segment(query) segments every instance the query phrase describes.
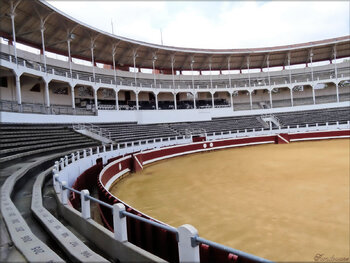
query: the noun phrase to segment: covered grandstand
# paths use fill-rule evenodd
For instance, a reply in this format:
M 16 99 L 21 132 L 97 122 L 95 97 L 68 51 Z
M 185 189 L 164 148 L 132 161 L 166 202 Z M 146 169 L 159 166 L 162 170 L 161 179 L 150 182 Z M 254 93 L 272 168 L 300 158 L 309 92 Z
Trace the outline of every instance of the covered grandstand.
M 350 132 L 350 36 L 284 46 L 246 49 L 199 49 L 157 45 L 110 34 L 82 23 L 58 10 L 43 0 L 24 1 L 0 0 L 1 21 L 0 28 L 0 70 L 1 76 L 0 105 L 1 223 L 1 262 L 15 261 L 32 262 L 40 261 L 127 262 L 163 262 L 207 262 L 219 260 L 223 262 L 263 262 L 268 260 L 200 238 L 191 227 L 175 228 L 137 211 L 109 193 L 111 182 L 127 173 L 142 170 L 148 163 L 177 155 L 235 146 L 265 143 L 288 143 L 292 141 L 337 138 L 349 138 Z M 47 51 L 64 56 L 65 60 L 54 59 L 47 56 Z M 18 44 L 33 48 L 40 54 L 17 48 Z M 182 71 L 196 71 L 210 74 L 184 75 Z M 74 63 L 74 59 L 89 61 L 91 66 Z M 152 74 L 140 72 L 145 69 L 152 69 Z M 240 71 L 234 75 L 231 70 Z M 211 74 L 215 70 L 221 74 Z

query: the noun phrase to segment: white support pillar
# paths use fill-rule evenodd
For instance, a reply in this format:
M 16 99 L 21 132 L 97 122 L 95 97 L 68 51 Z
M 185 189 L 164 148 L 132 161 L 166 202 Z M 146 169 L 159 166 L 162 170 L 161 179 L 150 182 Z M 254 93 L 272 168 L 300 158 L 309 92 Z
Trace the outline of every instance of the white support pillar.
M 230 65 L 230 61 L 231 57 L 229 57 L 228 60 L 228 69 L 229 73 L 228 71 L 229 84 L 229 88 L 231 88 L 232 87 L 231 82 L 231 76 Z M 233 105 L 232 102 L 231 105 Z
M 291 85 L 290 90 L 291 104 L 292 108 L 294 106 L 293 95 L 293 88 Z
M 313 103 L 314 104 L 316 104 L 315 93 L 314 86 L 312 83 L 312 87 L 311 85 L 312 89 Z
M 71 96 L 72 108 L 75 109 L 75 99 L 74 86 L 71 86 Z
M 269 92 L 269 96 L 270 104 L 271 108 L 273 108 L 272 99 L 272 89 L 269 89 L 268 92 Z
M 137 53 L 135 49 L 133 52 L 133 62 L 134 70 L 134 74 L 135 88 L 137 85 L 137 81 L 136 66 L 136 61 Z M 138 109 L 138 104 L 137 107 Z
M 271 87 L 270 75 L 269 68 L 269 54 L 267 57 L 267 66 L 268 80 L 269 87 Z
M 139 92 L 135 92 L 136 100 L 136 109 L 139 110 L 139 100 L 138 96 Z
M 336 94 L 337 102 L 339 102 L 339 91 L 338 80 L 337 65 L 336 58 L 337 60 L 336 51 L 336 44 L 333 49 L 334 55 L 334 67 L 335 71 L 336 85 Z
M 118 90 L 117 89 L 113 90 L 115 91 L 115 109 L 118 110 L 119 110 L 119 105 Z
M 97 89 L 93 89 L 94 91 L 94 101 L 96 112 L 98 109 L 98 102 L 97 93 Z
M 13 1 L 10 1 L 11 6 L 11 10 L 10 14 L 12 26 L 12 33 L 13 39 L 12 39 L 13 41 L 12 42 L 14 47 L 15 61 L 18 66 L 17 56 L 16 39 L 15 22 L 14 24 L 15 15 L 15 11 L 17 4 L 16 6 L 13 6 Z M 18 3 L 19 3 L 18 1 L 17 5 Z
M 193 226 L 186 224 L 177 228 L 178 232 L 179 239 L 178 243 L 179 259 L 180 262 L 191 262 L 195 263 L 200 262 L 199 245 L 194 245 L 193 247 L 192 238 L 198 236 L 198 231 Z
M 42 18 L 41 20 L 41 28 L 40 26 L 41 35 L 42 45 L 43 55 L 44 67 L 46 73 L 47 71 L 46 55 L 45 47 L 44 34 L 45 28 L 45 24 Z
M 72 60 L 71 56 L 70 43 L 72 39 L 70 38 L 72 37 L 68 37 L 67 41 L 68 53 L 68 59 L 69 65 L 70 77 L 73 78 L 72 73 Z
M 234 110 L 233 99 L 233 93 L 229 93 L 230 95 L 230 99 L 232 110 Z
M 250 101 L 250 105 L 251 111 L 253 109 L 252 100 L 252 92 L 251 91 L 247 91 L 249 92 Z
M 153 93 L 155 94 L 155 100 L 156 106 L 156 110 L 158 110 L 158 93 L 157 92 Z
M 153 72 L 154 87 L 155 89 L 156 87 L 156 82 L 155 67 L 155 62 L 157 59 L 157 58 L 154 53 L 152 61 L 153 70 L 152 74 Z
M 95 48 L 94 42 L 95 41 L 91 40 L 91 48 L 90 46 L 91 51 L 91 55 L 92 67 L 93 75 L 94 83 L 96 83 L 95 72 L 95 67 L 94 52 L 94 46 Z
M 114 238 L 118 241 L 122 242 L 126 242 L 128 240 L 127 233 L 127 227 L 126 216 L 120 215 L 122 214 L 120 213 L 125 211 L 125 206 L 121 203 L 117 203 L 113 205 L 113 222 L 114 234 Z
M 209 61 L 209 67 L 210 73 L 209 71 L 210 75 L 210 85 L 211 89 L 213 89 L 212 76 L 212 69 L 211 58 Z
M 175 89 L 175 82 L 174 69 L 175 57 L 173 54 L 171 57 L 171 61 L 172 75 L 173 88 Z M 175 98 L 175 102 L 176 104 L 176 100 Z
M 197 93 L 193 92 L 193 96 L 194 108 L 195 110 L 197 108 L 196 103 L 196 94 Z
M 115 84 L 117 87 L 117 78 L 116 71 L 115 60 L 116 46 L 113 46 L 112 55 L 113 66 L 113 70 L 114 76 Z
M 194 85 L 194 81 L 193 68 L 194 59 L 192 57 L 191 65 L 190 63 L 191 68 L 191 72 L 192 86 L 193 91 L 195 89 Z
M 250 67 L 250 58 L 248 55 L 247 59 L 247 63 L 248 77 L 248 83 L 249 87 L 251 87 L 250 74 L 250 69 L 249 71 Z
M 176 93 L 173 93 L 174 97 L 174 106 L 175 110 L 177 110 L 177 106 Z
M 289 83 L 292 84 L 291 67 L 290 63 L 291 59 L 290 56 L 291 56 L 290 52 L 288 52 L 288 63 L 289 77 Z
M 89 197 L 88 199 L 89 193 L 89 191 L 85 189 L 83 190 L 81 190 L 81 214 L 84 219 L 88 219 L 91 218 L 90 201 Z
M 21 90 L 20 77 L 19 75 L 15 74 L 16 90 L 16 94 L 17 104 L 20 105 L 22 104 L 21 94 Z
M 212 108 L 215 108 L 214 97 L 214 93 L 216 92 L 211 92 L 212 102 Z
M 45 80 L 44 79 L 44 83 L 45 87 L 44 89 L 45 99 L 45 105 L 46 107 L 50 107 L 50 103 L 49 90 L 49 85 L 48 85 L 49 83 Z

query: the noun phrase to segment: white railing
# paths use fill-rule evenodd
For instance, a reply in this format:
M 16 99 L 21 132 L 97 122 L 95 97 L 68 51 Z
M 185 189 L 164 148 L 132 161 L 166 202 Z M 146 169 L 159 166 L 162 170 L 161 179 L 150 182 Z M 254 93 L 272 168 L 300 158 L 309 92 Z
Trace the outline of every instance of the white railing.
M 178 243 L 180 263 L 188 261 L 195 262 L 199 262 L 199 243 L 203 243 L 248 259 L 258 262 L 268 262 L 270 261 L 222 245 L 205 239 L 198 236 L 197 230 L 192 225 L 185 225 L 175 228 L 145 219 L 125 211 L 125 206 L 121 203 L 110 205 L 90 196 L 88 190 L 77 191 L 71 187 L 77 178 L 81 173 L 95 164 L 100 157 L 105 165 L 110 158 L 123 155 L 130 153 L 167 146 L 188 143 L 192 143 L 192 138 L 187 138 L 183 137 L 179 138 L 156 141 L 157 139 L 117 144 L 115 151 L 113 145 L 107 146 L 103 146 L 100 153 L 100 147 L 96 148 L 95 155 L 92 148 L 83 151 L 82 156 L 80 152 L 72 153 L 70 157 L 66 156 L 59 161 L 56 161 L 53 173 L 54 188 L 57 194 L 60 195 L 62 203 L 67 206 L 70 190 L 81 196 L 81 216 L 85 219 L 91 218 L 90 211 L 90 201 L 98 203 L 112 210 L 114 230 L 115 228 L 114 238 L 122 242 L 127 241 L 126 217 L 132 217 L 137 220 L 144 221 L 172 232 L 176 233 Z M 274 129 L 248 130 L 224 133 L 224 132 L 207 135 L 207 140 L 213 140 L 234 138 L 251 137 L 266 135 L 274 135 L 282 133 L 301 133 L 319 131 L 350 130 L 350 121 L 342 123 L 337 122 L 331 125 L 327 123 L 299 126 Z
M 78 124 L 73 124 L 73 129 L 76 130 L 87 130 L 98 135 L 108 139 L 111 140 L 111 133 L 108 129 L 102 128 L 96 125 L 89 123 L 76 123 Z

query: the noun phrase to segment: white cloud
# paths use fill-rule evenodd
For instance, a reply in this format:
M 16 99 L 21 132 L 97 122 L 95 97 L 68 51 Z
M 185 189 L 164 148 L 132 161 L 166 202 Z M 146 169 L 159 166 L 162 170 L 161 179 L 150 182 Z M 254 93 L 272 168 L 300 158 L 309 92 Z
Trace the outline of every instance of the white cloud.
M 70 15 L 88 24 L 111 33 L 111 18 L 114 22 L 115 33 L 122 36 L 153 43 L 160 43 L 160 31 L 162 27 L 164 44 L 173 46 L 207 48 L 243 48 L 272 46 L 299 43 L 349 35 L 349 12 L 350 5 L 349 1 L 306 1 L 302 2 L 290 1 L 280 2 L 276 1 L 260 2 L 249 1 L 243 2 L 150 2 L 122 2 L 118 1 L 94 2 L 87 1 L 67 2 L 54 1 L 50 3 Z

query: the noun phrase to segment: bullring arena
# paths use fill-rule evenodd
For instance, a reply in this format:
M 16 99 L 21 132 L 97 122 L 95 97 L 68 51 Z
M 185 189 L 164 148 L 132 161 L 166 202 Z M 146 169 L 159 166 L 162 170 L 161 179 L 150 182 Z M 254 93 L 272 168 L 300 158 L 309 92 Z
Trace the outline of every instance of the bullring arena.
M 350 36 L 346 36 L 293 45 L 251 49 L 202 49 L 173 47 L 142 42 L 106 33 L 78 21 L 43 1 L 0 1 L 1 11 L 0 93 L 1 139 L 0 159 L 1 169 L 1 262 L 272 262 L 349 261 L 350 165 Z M 61 55 L 64 59 L 53 58 L 50 54 Z M 77 61 L 90 61 L 90 66 Z

